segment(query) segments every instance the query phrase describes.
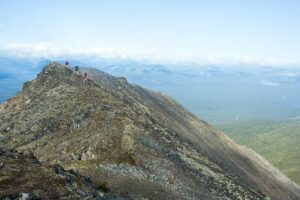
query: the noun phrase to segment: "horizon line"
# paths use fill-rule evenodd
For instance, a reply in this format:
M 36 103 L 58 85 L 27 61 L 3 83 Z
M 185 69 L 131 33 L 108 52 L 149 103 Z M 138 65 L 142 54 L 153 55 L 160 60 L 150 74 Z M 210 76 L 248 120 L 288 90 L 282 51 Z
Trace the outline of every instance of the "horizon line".
M 277 67 L 285 67 L 300 68 L 300 61 L 284 61 L 274 57 L 262 59 L 256 59 L 246 55 L 245 56 L 223 57 L 204 55 L 181 54 L 171 55 L 167 55 L 155 53 L 139 53 L 134 50 L 94 46 L 95 47 L 72 48 L 60 48 L 53 44 L 48 42 L 41 42 L 37 43 L 17 43 L 11 44 L 3 48 L 0 48 L 0 56 L 5 57 L 9 57 L 32 60 L 41 59 L 47 59 L 52 60 L 65 58 L 84 59 L 113 59 L 126 60 L 139 61 L 152 62 L 164 64 L 168 64 L 183 65 L 187 64 L 198 65 L 209 65 L 232 66 L 253 66 L 260 67 L 264 66 Z

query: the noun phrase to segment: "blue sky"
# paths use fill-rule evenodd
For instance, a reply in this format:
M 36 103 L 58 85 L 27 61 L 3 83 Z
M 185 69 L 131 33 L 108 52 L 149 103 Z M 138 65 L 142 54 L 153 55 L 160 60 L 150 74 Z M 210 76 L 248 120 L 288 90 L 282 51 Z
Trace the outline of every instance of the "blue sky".
M 158 59 L 189 60 L 203 62 L 239 62 L 281 64 L 300 64 L 300 0 L 294 0 L 179 0 L 31 0 L 0 0 L 0 49 L 2 53 L 9 52 L 17 54 L 35 55 L 72 54 L 86 54 L 114 56 L 127 56 Z

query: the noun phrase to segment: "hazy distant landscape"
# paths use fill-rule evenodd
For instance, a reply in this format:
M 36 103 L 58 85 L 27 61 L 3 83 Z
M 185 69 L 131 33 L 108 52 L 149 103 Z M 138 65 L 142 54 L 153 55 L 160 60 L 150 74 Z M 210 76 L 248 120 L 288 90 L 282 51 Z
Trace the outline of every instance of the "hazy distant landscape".
M 149 62 L 116 59 L 88 60 L 70 59 L 71 66 L 87 67 L 92 66 L 116 76 L 125 76 L 128 81 L 156 91 L 160 91 L 174 98 L 199 117 L 221 129 L 237 142 L 253 149 L 262 155 L 297 183 L 300 184 L 300 163 L 299 159 L 300 127 L 299 123 L 300 109 L 300 70 L 296 68 L 279 68 L 268 66 L 219 66 L 209 65 L 199 66 L 191 64 L 181 65 L 154 64 Z M 24 82 L 33 79 L 38 72 L 50 61 L 46 60 L 31 60 L 2 57 L 0 61 L 0 101 L 4 101 L 13 96 L 21 87 Z M 65 62 L 61 57 L 61 63 Z

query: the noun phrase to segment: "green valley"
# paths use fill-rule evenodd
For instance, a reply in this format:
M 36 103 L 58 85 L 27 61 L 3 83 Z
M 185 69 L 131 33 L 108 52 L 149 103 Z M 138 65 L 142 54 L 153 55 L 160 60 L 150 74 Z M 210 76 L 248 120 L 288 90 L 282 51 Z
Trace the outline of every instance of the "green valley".
M 275 121 L 259 121 L 243 122 L 239 122 L 228 124 L 221 124 L 215 125 L 229 135 L 233 139 L 238 143 L 249 147 L 264 157 L 279 169 L 291 179 L 299 185 L 300 183 L 300 120 L 292 120 L 290 121 L 284 121 L 279 122 Z

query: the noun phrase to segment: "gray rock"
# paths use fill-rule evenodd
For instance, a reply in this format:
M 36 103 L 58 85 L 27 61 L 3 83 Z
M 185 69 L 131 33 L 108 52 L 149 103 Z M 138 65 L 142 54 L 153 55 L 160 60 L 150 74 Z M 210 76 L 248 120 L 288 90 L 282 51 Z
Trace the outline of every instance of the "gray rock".
M 0 200 L 40 200 L 42 199 L 38 197 L 33 194 L 29 193 L 16 193 L 18 194 L 13 194 L 7 195 L 0 197 Z

